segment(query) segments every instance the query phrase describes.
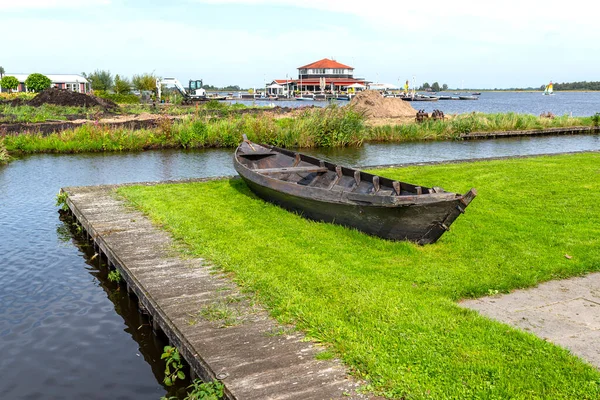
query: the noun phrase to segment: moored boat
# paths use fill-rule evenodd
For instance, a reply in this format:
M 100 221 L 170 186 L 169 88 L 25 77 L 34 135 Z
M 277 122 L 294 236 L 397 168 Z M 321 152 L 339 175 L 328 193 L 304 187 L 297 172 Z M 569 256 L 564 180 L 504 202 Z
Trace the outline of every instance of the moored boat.
M 339 166 L 313 157 L 277 147 L 250 142 L 244 134 L 244 140 L 237 148 L 234 157 L 234 167 L 252 191 L 261 198 L 313 220 L 329 222 L 354 228 L 371 235 L 392 240 L 406 240 L 424 244 L 436 242 L 477 195 L 473 188 L 464 195 L 447 192 L 438 187 L 427 188 L 374 175 L 352 168 Z

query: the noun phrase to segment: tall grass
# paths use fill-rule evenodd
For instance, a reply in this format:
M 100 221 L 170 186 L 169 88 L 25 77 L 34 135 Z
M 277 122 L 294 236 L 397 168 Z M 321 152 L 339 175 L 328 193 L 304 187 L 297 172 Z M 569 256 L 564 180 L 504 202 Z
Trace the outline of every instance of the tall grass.
M 90 124 L 46 136 L 38 134 L 25 134 L 5 137 L 6 150 L 28 153 L 47 152 L 130 151 L 161 148 L 232 148 L 239 144 L 244 133 L 251 141 L 289 148 L 295 148 L 360 146 L 364 141 L 391 142 L 395 143 L 428 140 L 454 140 L 473 132 L 540 129 L 554 127 L 581 126 L 593 126 L 595 121 L 592 117 L 576 118 L 565 116 L 551 119 L 513 113 L 503 114 L 489 114 L 475 113 L 457 116 L 445 121 L 427 121 L 423 123 L 370 127 L 366 125 L 364 115 L 349 107 L 331 107 L 299 110 L 294 114 L 282 117 L 270 113 L 244 114 L 229 112 L 232 107 L 217 102 L 209 103 L 204 106 L 186 107 L 194 112 L 174 121 L 165 116 L 160 119 L 157 128 L 134 130 L 123 127 L 112 128 L 99 124 Z M 55 112 L 50 106 L 45 106 L 34 112 Z M 81 112 L 78 108 L 65 109 L 62 114 Z M 21 107 L 22 112 L 26 113 L 31 107 Z M 214 116 L 214 111 L 219 111 L 219 116 Z
M 0 165 L 8 162 L 10 157 L 9 158 L 8 152 L 5 146 L 3 141 L 0 140 Z
M 478 132 L 533 130 L 561 127 L 584 126 L 594 126 L 593 117 L 577 117 L 563 116 L 551 118 L 538 117 L 530 114 L 504 113 L 487 114 L 481 113 L 470 113 L 457 116 L 444 121 L 429 120 L 422 123 L 413 123 L 402 125 L 392 125 L 371 127 L 366 140 L 385 142 L 404 142 L 422 140 L 449 140 L 459 138 L 463 135 Z

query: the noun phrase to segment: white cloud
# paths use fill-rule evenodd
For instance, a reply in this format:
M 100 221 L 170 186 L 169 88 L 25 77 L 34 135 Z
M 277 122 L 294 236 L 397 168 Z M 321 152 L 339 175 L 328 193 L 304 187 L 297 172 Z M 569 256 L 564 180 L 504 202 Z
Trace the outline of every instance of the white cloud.
M 78 8 L 87 8 L 100 5 L 110 5 L 112 0 L 17 0 L 0 0 L 0 10 L 4 10 L 15 11 L 33 9 L 56 9 L 61 8 L 65 9 Z

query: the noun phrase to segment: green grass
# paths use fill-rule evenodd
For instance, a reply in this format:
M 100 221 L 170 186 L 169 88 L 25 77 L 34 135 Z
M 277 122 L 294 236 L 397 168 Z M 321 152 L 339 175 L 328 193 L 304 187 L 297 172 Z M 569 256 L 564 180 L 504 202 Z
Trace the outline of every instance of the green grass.
M 33 123 L 44 122 L 50 120 L 68 120 L 67 116 L 76 115 L 80 118 L 92 118 L 102 111 L 98 108 L 74 107 L 68 107 L 46 104 L 39 107 L 28 106 L 24 105 L 20 106 L 13 106 L 6 104 L 0 104 L 0 122 L 9 123 Z
M 464 192 L 475 186 L 480 194 L 437 243 L 422 247 L 409 243 L 384 241 L 346 228 L 307 220 L 256 198 L 241 180 L 123 188 L 119 191 L 190 248 L 191 253 L 209 259 L 232 276 L 245 291 L 253 293 L 282 324 L 294 324 L 311 338 L 326 345 L 329 352 L 341 358 L 356 376 L 369 380 L 366 389 L 390 398 L 423 399 L 596 399 L 600 397 L 600 373 L 562 348 L 457 306 L 456 300 L 532 286 L 547 280 L 575 276 L 600 269 L 600 153 L 583 154 L 383 170 L 377 173 L 424 186 L 439 185 L 450 191 Z

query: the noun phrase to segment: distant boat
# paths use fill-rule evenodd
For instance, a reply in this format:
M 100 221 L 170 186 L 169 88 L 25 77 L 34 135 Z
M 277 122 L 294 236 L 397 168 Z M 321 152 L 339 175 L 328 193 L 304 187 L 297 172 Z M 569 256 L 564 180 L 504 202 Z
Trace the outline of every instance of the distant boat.
M 545 86 L 545 91 L 544 89 L 543 95 L 554 95 L 553 90 L 553 84 L 551 81 L 549 84 Z
M 459 96 L 459 99 L 462 100 L 478 100 L 478 97 L 474 96 Z
M 481 92 L 476 92 L 472 93 L 472 95 L 477 96 L 481 95 Z
M 298 101 L 312 101 L 316 100 L 312 97 L 304 97 L 300 96 L 302 97 L 296 97 L 295 99 Z

